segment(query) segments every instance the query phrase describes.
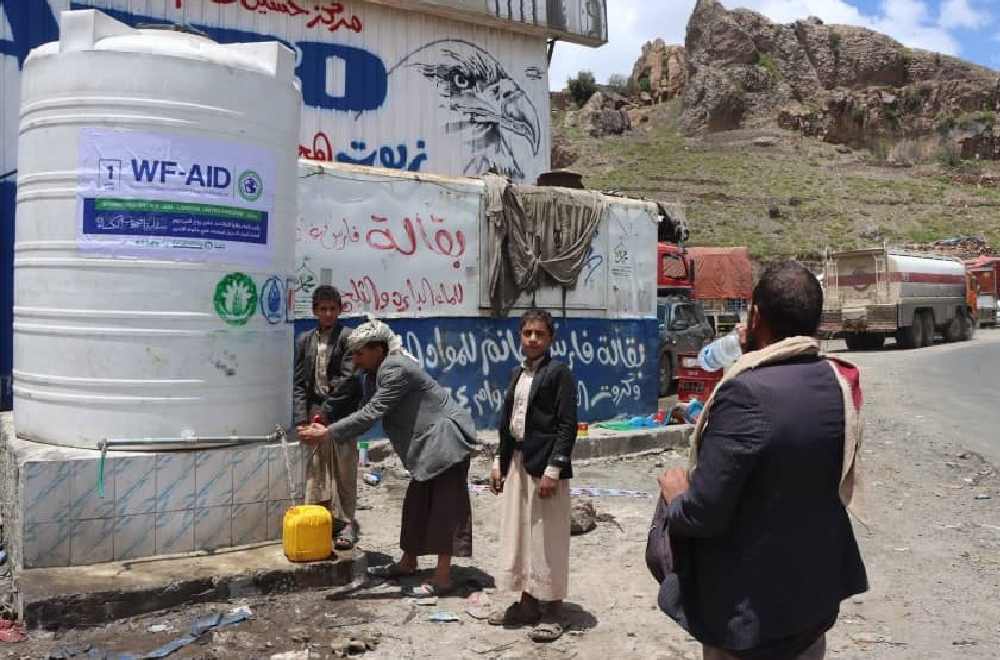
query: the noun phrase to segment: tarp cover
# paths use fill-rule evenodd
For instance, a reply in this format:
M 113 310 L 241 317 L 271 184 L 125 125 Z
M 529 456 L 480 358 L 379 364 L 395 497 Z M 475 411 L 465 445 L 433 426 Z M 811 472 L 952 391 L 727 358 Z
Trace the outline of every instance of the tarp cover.
M 748 249 L 744 247 L 724 248 L 704 248 L 688 247 L 688 253 L 695 263 L 694 295 L 696 299 L 749 299 L 752 291 L 752 265 Z
M 508 185 L 507 180 L 492 174 L 482 178 L 486 185 L 485 198 L 486 213 L 489 220 L 489 289 L 493 316 L 505 317 L 523 291 L 531 292 L 548 282 L 567 288 L 575 285 L 598 227 L 607 218 L 608 206 L 601 193 L 566 189 Z

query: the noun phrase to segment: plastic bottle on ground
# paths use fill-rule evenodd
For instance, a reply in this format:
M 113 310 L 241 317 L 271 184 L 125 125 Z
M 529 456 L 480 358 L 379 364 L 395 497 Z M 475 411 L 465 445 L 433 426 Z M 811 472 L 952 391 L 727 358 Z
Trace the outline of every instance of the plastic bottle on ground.
M 734 331 L 722 337 L 703 347 L 698 355 L 698 362 L 702 369 L 709 372 L 717 371 L 733 364 L 741 357 L 742 353 L 738 331 Z

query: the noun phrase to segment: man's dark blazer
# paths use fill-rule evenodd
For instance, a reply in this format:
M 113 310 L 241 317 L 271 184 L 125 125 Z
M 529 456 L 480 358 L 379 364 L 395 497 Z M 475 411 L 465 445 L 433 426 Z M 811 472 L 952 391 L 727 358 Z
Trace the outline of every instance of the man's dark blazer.
M 794 657 L 834 623 L 841 600 L 868 589 L 866 573 L 845 507 L 839 497 L 845 430 L 844 397 L 830 363 L 822 358 L 805 357 L 744 372 L 722 385 L 713 404 L 688 492 L 670 501 L 668 522 L 671 538 L 681 541 L 675 561 L 681 597 L 670 603 L 661 590 L 660 606 L 699 640 L 746 658 Z
M 324 410 L 328 423 L 356 411 L 362 397 L 362 385 L 355 373 L 352 353 L 347 349 L 346 340 L 352 330 L 338 323 L 332 330 L 327 352 L 326 374 L 330 385 L 329 397 L 325 400 L 315 395 L 315 379 L 319 332 L 318 328 L 304 333 L 297 338 L 295 350 L 293 399 L 295 425 L 309 423 L 308 412 L 310 406 L 318 406 L 325 403 Z
M 533 379 L 528 401 L 525 429 L 525 435 L 521 449 L 525 471 L 532 476 L 541 477 L 548 465 L 560 467 L 560 479 L 572 479 L 571 455 L 577 432 L 577 383 L 569 367 L 565 364 L 554 360 L 548 354 L 542 357 Z M 501 473 L 507 475 L 515 448 L 515 442 L 509 431 L 514 399 L 514 390 L 524 368 L 517 366 L 513 370 L 502 410 L 499 431 Z

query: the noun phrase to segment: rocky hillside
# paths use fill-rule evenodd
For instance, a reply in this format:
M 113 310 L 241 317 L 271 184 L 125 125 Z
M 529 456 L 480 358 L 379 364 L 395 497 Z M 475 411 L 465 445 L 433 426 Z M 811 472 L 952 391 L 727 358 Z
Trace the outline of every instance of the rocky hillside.
M 687 78 L 687 66 L 685 50 L 682 46 L 667 45 L 661 38 L 643 45 L 641 55 L 633 67 L 631 78 L 641 95 L 646 93 L 652 103 L 662 103 L 677 97 L 683 92 Z
M 694 137 L 682 135 L 683 113 L 679 98 L 667 103 L 627 110 L 633 127 L 620 135 L 600 134 L 566 122 L 566 111 L 553 112 L 554 159 L 583 175 L 587 187 L 621 192 L 630 196 L 684 204 L 693 245 L 720 246 L 746 245 L 758 262 L 780 257 L 794 257 L 817 265 L 824 250 L 891 244 L 927 243 L 956 236 L 985 236 L 989 245 L 1000 246 L 1000 162 L 966 162 L 954 167 L 940 159 L 909 167 L 892 164 L 868 150 L 830 144 L 794 131 L 773 128 L 724 131 Z
M 687 135 L 703 135 L 712 132 L 777 125 L 838 144 L 869 147 L 879 141 L 940 135 L 957 143 L 964 157 L 996 158 L 1000 153 L 1000 144 L 993 134 L 1000 93 L 1000 73 L 953 57 L 905 47 L 893 39 L 862 27 L 826 24 L 814 17 L 788 24 L 775 24 L 756 12 L 743 9 L 730 11 L 714 0 L 699 0 L 690 18 L 683 53 L 670 56 L 687 62 L 687 73 L 683 81 L 681 130 Z M 650 81 L 662 79 L 664 69 L 647 64 L 654 46 L 647 44 L 636 66 L 638 75 L 648 72 Z M 677 87 L 676 74 L 670 88 Z

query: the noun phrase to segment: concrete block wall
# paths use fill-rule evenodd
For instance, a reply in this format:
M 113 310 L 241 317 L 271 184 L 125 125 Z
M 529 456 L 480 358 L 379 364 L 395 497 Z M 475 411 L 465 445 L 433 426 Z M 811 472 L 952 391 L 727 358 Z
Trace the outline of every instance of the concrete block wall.
M 27 568 L 81 565 L 236 546 L 280 539 L 283 514 L 293 503 L 281 445 L 266 445 L 170 452 L 108 452 L 104 467 L 104 498 L 98 492 L 99 452 L 42 445 L 14 438 L 8 414 L 3 417 L 5 472 L 4 526 L 14 565 Z M 303 493 L 303 449 L 297 442 L 288 445 L 295 493 L 300 504 Z

